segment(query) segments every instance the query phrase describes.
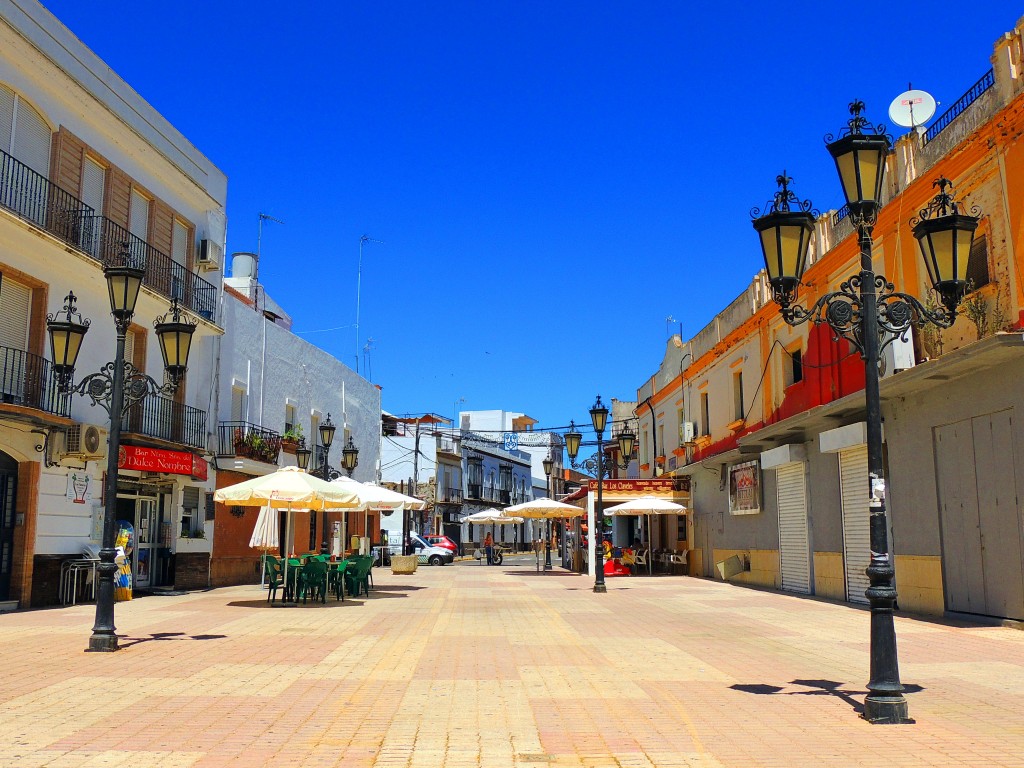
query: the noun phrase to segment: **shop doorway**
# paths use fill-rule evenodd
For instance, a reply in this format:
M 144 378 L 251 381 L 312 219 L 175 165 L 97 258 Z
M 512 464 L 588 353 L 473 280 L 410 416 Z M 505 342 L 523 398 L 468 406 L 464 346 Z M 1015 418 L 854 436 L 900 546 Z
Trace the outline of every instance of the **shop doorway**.
M 117 521 L 125 520 L 134 526 L 134 538 L 132 550 L 129 554 L 134 588 L 141 589 L 165 585 L 169 562 L 170 524 L 162 520 L 162 506 L 158 495 L 146 495 L 141 491 L 136 495 L 119 494 L 117 501 Z
M 16 517 L 15 508 L 18 468 L 17 462 L 6 453 L 0 452 L 0 601 L 9 601 L 12 570 L 15 525 Z

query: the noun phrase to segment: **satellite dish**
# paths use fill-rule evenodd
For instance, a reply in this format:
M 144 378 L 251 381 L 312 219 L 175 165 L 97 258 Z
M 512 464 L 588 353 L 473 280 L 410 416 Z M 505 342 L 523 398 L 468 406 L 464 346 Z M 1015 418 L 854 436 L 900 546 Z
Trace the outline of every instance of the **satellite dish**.
M 910 89 L 902 93 L 893 100 L 889 107 L 889 116 L 892 122 L 903 127 L 914 128 L 922 125 L 934 116 L 937 102 L 928 92 Z

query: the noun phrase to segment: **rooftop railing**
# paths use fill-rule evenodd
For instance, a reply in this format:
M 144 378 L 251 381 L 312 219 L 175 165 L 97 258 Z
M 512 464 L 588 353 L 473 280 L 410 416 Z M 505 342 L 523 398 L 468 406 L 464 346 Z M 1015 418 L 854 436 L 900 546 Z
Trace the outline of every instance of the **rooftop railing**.
M 978 81 L 931 125 L 924 134 L 924 144 L 932 140 L 986 91 L 994 85 L 994 70 L 990 70 Z

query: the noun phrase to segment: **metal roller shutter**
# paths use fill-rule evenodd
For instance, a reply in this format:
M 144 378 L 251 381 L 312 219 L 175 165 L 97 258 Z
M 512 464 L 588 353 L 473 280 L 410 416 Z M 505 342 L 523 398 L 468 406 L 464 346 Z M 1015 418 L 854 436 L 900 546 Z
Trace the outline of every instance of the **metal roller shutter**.
M 805 593 L 810 593 L 810 566 L 808 529 L 804 467 L 803 463 L 790 463 L 777 468 L 777 489 L 779 516 L 780 552 L 782 579 L 783 590 Z
M 868 467 L 866 446 L 862 445 L 839 452 L 843 523 L 844 561 L 847 601 L 866 604 L 868 600 L 864 593 L 870 584 L 865 571 L 870 562 L 870 518 L 868 506 Z

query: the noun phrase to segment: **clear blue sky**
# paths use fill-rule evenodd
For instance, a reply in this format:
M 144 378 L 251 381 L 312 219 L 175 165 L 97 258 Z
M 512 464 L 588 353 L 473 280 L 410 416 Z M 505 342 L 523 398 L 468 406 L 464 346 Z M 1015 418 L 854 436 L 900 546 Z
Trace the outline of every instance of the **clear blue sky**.
M 294 316 L 295 330 L 314 342 L 354 366 L 356 275 L 361 234 L 386 241 L 364 247 L 359 348 L 374 338 L 369 371 L 382 388 L 386 411 L 452 413 L 456 399 L 465 398 L 462 408 L 525 411 L 546 427 L 584 421 L 595 394 L 629 400 L 659 366 L 669 330 L 691 337 L 744 289 L 761 262 L 748 211 L 772 196 L 776 174 L 787 168 L 797 193 L 823 210 L 841 206 L 842 194 L 822 136 L 843 126 L 851 99 L 864 99 L 870 120 L 888 123 L 887 106 L 911 82 L 948 106 L 989 69 L 993 43 L 1024 11 L 1005 0 L 990 0 L 947 6 L 933 1 L 889 3 L 475 2 L 179 2 L 159 4 L 52 0 L 46 6 L 229 176 L 228 251 L 256 250 L 259 211 L 286 222 L 264 226 L 260 275 L 270 294 Z

